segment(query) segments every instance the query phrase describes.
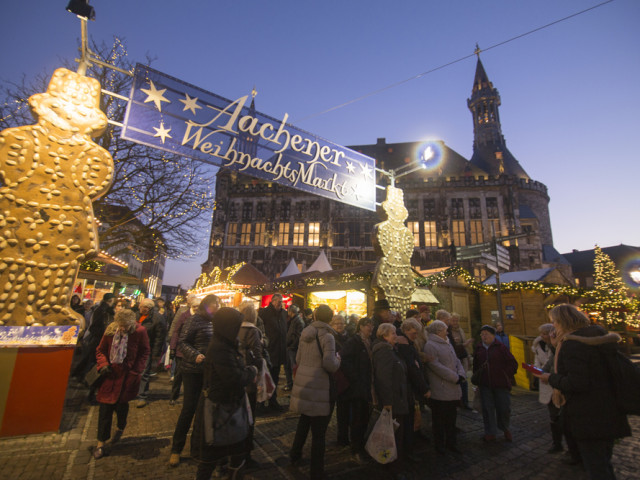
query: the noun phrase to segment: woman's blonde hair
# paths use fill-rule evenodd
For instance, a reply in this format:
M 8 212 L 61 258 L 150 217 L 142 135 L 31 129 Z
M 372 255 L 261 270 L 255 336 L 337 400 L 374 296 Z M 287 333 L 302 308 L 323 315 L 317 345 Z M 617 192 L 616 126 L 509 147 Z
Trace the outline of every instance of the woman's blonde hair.
M 123 326 L 128 333 L 134 333 L 136 326 L 136 313 L 129 309 L 123 309 L 116 313 L 115 316 L 114 321 L 109 325 L 105 331 L 105 335 L 114 335 L 119 326 Z
M 253 324 L 255 324 L 257 319 L 257 312 L 255 308 L 254 302 L 249 300 L 245 300 L 240 304 L 238 308 L 239 312 L 243 315 L 243 321 Z
M 382 323 L 384 324 L 380 324 L 376 333 L 377 338 L 383 339 L 381 338 L 383 338 L 387 335 L 396 330 L 394 325 L 389 323 Z
M 590 322 L 587 316 L 574 305 L 565 303 L 558 305 L 551 310 L 549 314 L 550 318 L 560 326 L 566 332 L 571 332 L 583 327 L 588 326 Z

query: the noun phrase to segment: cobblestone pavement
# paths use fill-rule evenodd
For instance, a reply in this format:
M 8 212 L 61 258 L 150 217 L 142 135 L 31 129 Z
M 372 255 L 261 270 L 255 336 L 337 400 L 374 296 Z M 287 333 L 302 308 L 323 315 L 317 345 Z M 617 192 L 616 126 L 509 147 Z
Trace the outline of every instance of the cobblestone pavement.
M 131 404 L 128 424 L 121 442 L 109 449 L 106 456 L 96 462 L 91 454 L 96 438 L 98 407 L 86 403 L 87 389 L 69 387 L 60 432 L 0 439 L 0 469 L 2 479 L 64 480 L 89 479 L 191 479 L 195 477 L 196 463 L 185 456 L 177 468 L 168 467 L 172 434 L 180 411 L 180 405 L 169 406 L 170 383 L 166 373 L 160 373 L 152 379 L 149 405 L 141 409 Z M 494 444 L 483 444 L 482 439 L 482 419 L 480 414 L 464 410 L 459 411 L 457 424 L 460 431 L 458 441 L 462 454 L 437 454 L 432 445 L 425 441 L 418 441 L 416 452 L 423 461 L 410 465 L 416 479 L 549 479 L 576 480 L 586 478 L 581 467 L 564 465 L 561 461 L 565 454 L 548 454 L 550 439 L 547 409 L 537 402 L 537 394 L 520 389 L 514 389 L 512 400 L 512 422 L 513 444 L 500 440 Z M 292 442 L 298 417 L 288 412 L 278 416 L 258 417 L 256 426 L 254 458 L 263 465 L 260 469 L 246 472 L 244 479 L 303 479 L 308 477 L 308 463 L 296 469 L 288 466 L 287 453 Z M 336 446 L 335 415 L 327 432 L 326 473 L 330 479 L 389 479 L 389 471 L 373 462 L 363 466 L 352 461 L 348 448 Z M 614 463 L 618 480 L 639 480 L 640 417 L 630 417 L 634 436 L 617 443 L 614 452 Z M 428 432 L 430 428 L 429 413 L 423 415 L 423 430 Z M 309 437 L 304 453 L 307 459 L 311 442 Z M 288 398 L 282 395 L 282 404 L 288 404 Z

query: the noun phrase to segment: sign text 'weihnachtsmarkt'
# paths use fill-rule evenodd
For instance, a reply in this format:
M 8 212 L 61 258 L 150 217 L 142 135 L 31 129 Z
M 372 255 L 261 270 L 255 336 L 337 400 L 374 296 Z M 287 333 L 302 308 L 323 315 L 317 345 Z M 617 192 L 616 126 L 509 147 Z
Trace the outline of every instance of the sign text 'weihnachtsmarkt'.
M 232 101 L 181 81 L 143 65 L 137 64 L 135 71 L 131 95 L 122 132 L 125 139 L 193 158 L 259 178 L 370 210 L 375 210 L 375 160 L 352 150 L 335 144 L 287 124 L 287 113 L 281 121 L 257 112 L 248 95 Z

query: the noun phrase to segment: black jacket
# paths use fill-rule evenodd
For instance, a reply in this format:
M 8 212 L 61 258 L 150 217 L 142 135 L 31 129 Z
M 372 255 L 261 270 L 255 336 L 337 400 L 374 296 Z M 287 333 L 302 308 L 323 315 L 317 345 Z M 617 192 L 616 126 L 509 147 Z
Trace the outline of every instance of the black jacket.
M 416 398 L 423 397 L 429 390 L 429 385 L 423 373 L 419 356 L 417 351 L 412 341 L 403 334 L 401 335 L 408 340 L 408 344 L 396 344 L 396 350 L 405 363 L 407 368 L 407 377 L 409 386 L 408 397 L 409 404 L 412 405 Z
M 580 329 L 567 336 L 557 352 L 557 372 L 550 376 L 549 383 L 555 388 L 559 389 L 566 397 L 565 416 L 573 435 L 578 440 L 613 439 L 632 435 L 626 416 L 617 411 L 609 376 L 602 355 L 615 355 L 616 344 L 620 337 L 615 334 L 607 334 L 602 327 L 591 325 Z
M 90 343 L 95 344 L 95 348 L 99 344 L 107 326 L 112 322 L 115 314 L 113 307 L 108 305 L 105 301 L 101 301 L 99 305 L 95 309 L 92 315 L 92 320 L 88 330 L 90 335 Z
M 343 399 L 352 399 L 365 400 L 370 403 L 372 402 L 372 362 L 366 347 L 360 335 L 356 333 L 347 341 L 340 354 L 342 359 L 340 367 L 349 380 L 349 387 L 343 395 Z
M 263 321 L 267 340 L 268 338 L 267 348 L 272 366 L 283 365 L 286 361 L 286 347 L 287 325 L 286 319 L 287 313 L 284 309 L 277 310 L 271 303 L 268 306 L 260 310 L 259 315 Z
M 156 358 L 161 357 L 167 331 L 167 326 L 163 316 L 158 314 L 154 306 L 149 312 L 142 324 L 147 330 L 152 358 Z
M 196 357 L 201 354 L 205 355 L 213 334 L 213 326 L 210 320 L 199 313 L 188 318 L 182 327 L 177 347 L 181 354 L 183 359 L 181 365 L 182 372 L 195 373 L 202 373 L 204 368 L 204 363 L 196 364 Z
M 286 338 L 286 345 L 287 349 L 292 351 L 297 352 L 299 342 L 302 331 L 305 327 L 305 323 L 300 314 L 298 314 L 289 320 L 288 324 L 288 328 Z
M 372 350 L 375 388 L 378 404 L 381 408 L 387 405 L 392 405 L 392 416 L 409 414 L 408 401 L 408 393 L 407 370 L 405 363 L 397 353 L 391 344 L 383 340 L 377 340 L 374 344 Z

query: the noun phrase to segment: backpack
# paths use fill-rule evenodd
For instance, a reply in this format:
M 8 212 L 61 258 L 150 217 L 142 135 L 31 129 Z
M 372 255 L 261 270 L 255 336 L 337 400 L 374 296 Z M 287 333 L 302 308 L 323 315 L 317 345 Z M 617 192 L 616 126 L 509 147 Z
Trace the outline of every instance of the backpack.
M 626 415 L 640 415 L 640 364 L 636 364 L 618 350 L 614 353 L 607 353 L 602 355 L 605 364 L 610 375 L 610 379 L 618 410 Z

